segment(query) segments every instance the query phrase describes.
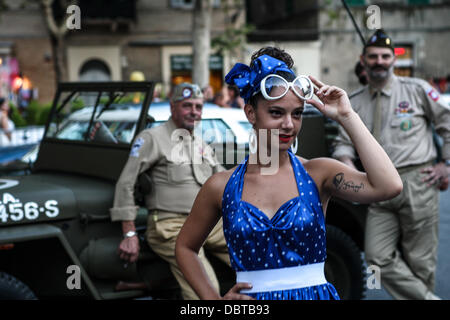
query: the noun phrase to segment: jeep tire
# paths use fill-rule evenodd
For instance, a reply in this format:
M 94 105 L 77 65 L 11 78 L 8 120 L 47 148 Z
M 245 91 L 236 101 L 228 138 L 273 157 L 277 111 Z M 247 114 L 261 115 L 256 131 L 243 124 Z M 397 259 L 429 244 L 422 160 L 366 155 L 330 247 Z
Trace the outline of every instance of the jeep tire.
M 8 274 L 4 272 L 0 272 L 0 300 L 38 300 L 34 294 L 29 287 L 15 277 Z
M 364 263 L 362 259 L 360 250 L 352 239 L 344 232 L 340 229 L 331 225 L 327 225 L 327 258 L 325 266 L 325 274 L 328 281 L 334 285 L 341 299 L 350 300 L 359 300 L 364 298 L 365 294 L 365 282 Z

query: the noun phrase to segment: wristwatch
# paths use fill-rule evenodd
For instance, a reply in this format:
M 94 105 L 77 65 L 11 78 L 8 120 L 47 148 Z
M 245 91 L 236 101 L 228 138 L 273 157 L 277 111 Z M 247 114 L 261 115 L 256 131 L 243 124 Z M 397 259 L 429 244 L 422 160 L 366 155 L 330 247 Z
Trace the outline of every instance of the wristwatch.
M 130 238 L 136 236 L 137 236 L 137 232 L 135 231 L 128 231 L 125 235 L 124 233 L 124 238 Z

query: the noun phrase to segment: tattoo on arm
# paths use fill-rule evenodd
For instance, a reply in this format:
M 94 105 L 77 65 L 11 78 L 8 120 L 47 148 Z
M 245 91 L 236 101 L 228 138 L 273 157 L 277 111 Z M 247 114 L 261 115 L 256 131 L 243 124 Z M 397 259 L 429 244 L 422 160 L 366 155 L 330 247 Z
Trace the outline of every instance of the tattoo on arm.
M 333 178 L 333 183 L 336 189 L 341 190 L 353 190 L 356 194 L 360 189 L 364 189 L 364 185 L 362 182 L 358 185 L 357 185 L 352 181 L 346 181 L 344 178 L 344 173 L 339 173 Z

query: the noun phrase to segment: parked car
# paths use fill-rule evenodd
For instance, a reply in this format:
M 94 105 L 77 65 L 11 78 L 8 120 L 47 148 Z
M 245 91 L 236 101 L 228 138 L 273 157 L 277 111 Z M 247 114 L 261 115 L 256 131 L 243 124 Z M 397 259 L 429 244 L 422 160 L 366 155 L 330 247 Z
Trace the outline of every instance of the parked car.
M 450 108 L 450 93 L 446 93 L 441 95 L 447 106 Z
M 90 297 L 96 299 L 136 298 L 146 296 L 157 298 L 179 298 L 179 288 L 170 271 L 168 264 L 154 254 L 145 241 L 144 234 L 148 212 L 141 206 L 136 222 L 142 247 L 137 264 L 124 264 L 116 252 L 122 235 L 120 223 L 111 222 L 109 211 L 113 202 L 115 184 L 127 160 L 133 138 L 143 129 L 160 124 L 169 117 L 168 103 L 155 103 L 150 106 L 153 84 L 148 82 L 114 83 L 64 83 L 59 85 L 35 162 L 28 174 L 0 177 L 0 298 L 14 299 L 60 297 Z M 334 284 L 343 299 L 361 299 L 364 294 L 364 265 L 361 259 L 365 206 L 338 200 L 329 202 L 327 213 L 327 244 L 328 256 L 325 269 L 327 279 Z M 245 155 L 249 125 L 242 110 L 223 109 L 213 106 L 206 106 L 203 113 L 202 131 L 206 142 L 219 149 L 219 145 L 232 144 L 233 148 L 222 149 L 237 162 L 242 151 Z M 307 105 L 300 134 L 299 154 L 307 158 L 319 157 L 329 154 L 333 137 L 336 133 L 336 125 Z M 235 273 L 227 266 L 211 255 L 210 259 L 218 275 L 223 294 L 235 283 Z M 144 176 L 140 176 L 136 185 L 136 202 L 142 206 L 142 193 L 146 192 L 148 181 Z M 80 100 L 94 101 L 95 105 L 73 110 Z M 79 287 L 69 285 L 77 270 L 81 278 Z M 141 97 L 140 104 L 125 103 L 137 94 Z M 225 164 L 229 167 L 235 165 L 231 162 Z
M 26 127 L 15 128 L 11 133 L 11 138 L 9 139 L 0 129 L 0 166 L 4 166 L 13 161 L 20 159 L 38 144 L 42 138 L 44 131 L 44 126 L 28 126 Z

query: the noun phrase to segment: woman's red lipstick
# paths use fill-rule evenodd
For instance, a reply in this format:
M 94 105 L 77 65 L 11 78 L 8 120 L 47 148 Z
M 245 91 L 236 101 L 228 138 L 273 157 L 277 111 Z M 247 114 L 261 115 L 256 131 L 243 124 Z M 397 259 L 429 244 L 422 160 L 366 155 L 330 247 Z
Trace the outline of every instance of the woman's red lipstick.
M 284 143 L 288 143 L 291 140 L 292 136 L 290 135 L 279 135 L 279 140 Z

